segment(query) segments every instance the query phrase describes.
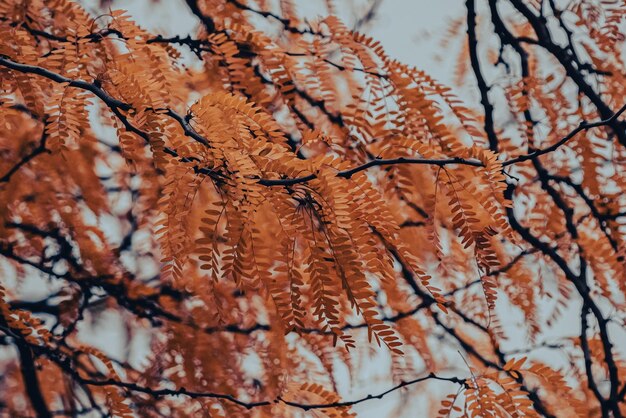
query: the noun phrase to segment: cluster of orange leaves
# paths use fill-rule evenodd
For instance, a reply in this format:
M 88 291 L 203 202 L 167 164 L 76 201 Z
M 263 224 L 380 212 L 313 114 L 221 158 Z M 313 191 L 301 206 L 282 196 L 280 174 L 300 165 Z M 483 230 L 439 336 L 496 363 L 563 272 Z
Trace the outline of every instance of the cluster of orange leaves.
M 54 331 L 34 315 L 8 303 L 20 295 L 19 285 L 1 287 L 2 331 L 21 334 L 27 343 L 60 354 L 36 359 L 45 376 L 63 375 L 63 355 L 84 358 L 76 375 L 88 387 L 43 385 L 44 397 L 50 409 L 62 409 L 87 395 L 116 416 L 294 416 L 314 404 L 313 412 L 332 417 L 352 416 L 349 407 L 338 405 L 336 373 L 340 362 L 353 373 L 372 359 L 360 330 L 391 354 L 392 379 L 400 381 L 446 368 L 450 358 L 437 352 L 440 343 L 432 334 L 437 324 L 458 325 L 460 308 L 488 331 L 479 337 L 459 329 L 460 337 L 496 358 L 495 348 L 507 338 L 497 318 L 496 301 L 499 295 L 524 315 L 531 340 L 547 325 L 538 323 L 539 299 L 554 296 L 562 305 L 572 289 L 557 272 L 558 296 L 538 284 L 540 276 L 528 261 L 508 265 L 520 244 L 506 217 L 513 203 L 504 197 L 506 185 L 501 155 L 487 149 L 481 118 L 435 79 L 388 56 L 380 44 L 331 16 L 304 24 L 289 1 L 282 1 L 281 37 L 273 37 L 254 27 L 241 2 L 220 0 L 193 1 L 205 24 L 194 36 L 165 38 L 144 30 L 121 9 L 94 16 L 69 0 L 0 2 L 0 126 L 0 177 L 0 250 L 18 281 L 37 272 L 63 283 L 61 320 L 68 333 Z M 537 362 L 522 369 L 525 360 L 511 360 L 491 370 L 472 357 L 471 375 L 441 405 L 439 416 L 538 416 L 522 377 L 545 390 L 547 406 L 587 417 L 589 391 L 580 383 L 578 395 L 559 371 Z M 141 366 L 119 361 L 84 343 L 80 330 L 67 325 L 83 317 L 82 293 L 92 285 L 110 292 L 104 304 L 125 319 L 128 337 L 149 329 L 151 337 Z M 593 221 L 584 219 L 578 246 L 603 249 L 589 256 L 603 296 L 611 300 L 625 293 L 625 280 L 615 286 L 608 276 L 623 273 L 623 264 Z M 520 199 L 534 208 L 529 225 L 558 243 L 566 226 L 548 213 L 554 208 L 530 181 L 519 188 Z M 531 107 L 540 95 L 558 102 L 568 99 L 547 89 L 552 79 L 536 76 L 503 87 L 515 118 Z M 548 138 L 534 138 L 522 121 L 503 135 L 501 154 L 511 159 L 524 154 L 516 135 L 526 144 L 552 143 L 572 127 L 557 123 L 564 114 L 545 112 L 554 128 Z M 601 177 L 599 139 L 585 134 L 570 146 L 582 156 L 585 185 L 597 196 L 609 181 Z M 7 363 L 2 406 L 14 412 L 28 402 L 15 363 Z M 150 397 L 150 393 L 114 385 L 122 380 L 151 388 L 183 388 L 181 397 Z M 617 11 L 598 34 L 606 52 L 619 40 Z M 529 162 L 515 172 L 522 180 L 532 179 Z M 456 288 L 469 288 L 480 282 L 483 291 L 456 293 Z M 399 314 L 409 311 L 422 302 L 425 315 Z M 88 379 L 110 379 L 112 385 L 89 385 Z M 38 235 L 32 231 L 55 231 L 64 239 Z M 249 409 L 230 398 L 249 403 L 271 401 Z M 189 392 L 225 395 L 184 397 Z M 56 249 L 64 255 L 56 259 L 45 252 Z M 150 315 L 159 316 L 159 327 L 150 324 Z M 555 161 L 564 174 L 570 169 L 561 161 Z M 399 163 L 377 164 L 376 160 L 395 160 Z M 539 263 L 543 255 L 528 252 Z

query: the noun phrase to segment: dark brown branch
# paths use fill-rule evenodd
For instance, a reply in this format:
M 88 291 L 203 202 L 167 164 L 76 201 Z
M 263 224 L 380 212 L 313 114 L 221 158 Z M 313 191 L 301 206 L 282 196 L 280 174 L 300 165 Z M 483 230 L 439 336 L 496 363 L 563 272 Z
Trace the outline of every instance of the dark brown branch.
M 610 125 L 622 145 L 626 146 L 626 131 L 623 124 L 619 124 L 613 117 L 614 113 L 601 97 L 585 79 L 584 75 L 577 69 L 573 62 L 574 58 L 568 51 L 556 44 L 553 40 L 547 25 L 545 17 L 535 15 L 524 1 L 518 0 L 510 0 L 513 5 L 528 21 L 534 30 L 537 36 L 538 43 L 555 57 L 565 70 L 568 77 L 572 79 L 583 94 L 589 98 L 596 108 L 601 118 L 611 120 Z
M 120 118 L 120 110 L 126 111 L 132 109 L 131 105 L 121 101 L 109 95 L 106 91 L 95 84 L 80 80 L 70 79 L 41 67 L 23 64 L 14 61 L 5 56 L 0 56 L 0 64 L 8 68 L 24 73 L 34 74 L 42 76 L 58 83 L 62 83 L 91 92 L 100 99 Z M 184 131 L 186 136 L 190 137 L 208 147 L 209 142 L 203 137 L 196 133 L 190 125 L 186 122 L 185 118 L 170 109 L 164 109 L 169 117 L 173 118 L 180 124 Z M 132 127 L 131 131 L 140 135 L 145 138 L 148 134 Z M 130 124 L 126 121 L 125 125 L 128 129 Z
M 552 180 L 562 183 L 572 188 L 583 200 L 590 210 L 591 213 L 597 221 L 599 227 L 607 238 L 614 251 L 618 252 L 618 244 L 615 238 L 611 234 L 606 224 L 607 224 L 608 215 L 600 213 L 593 201 L 587 194 L 581 184 L 574 183 L 569 177 L 548 174 L 548 177 Z
M 232 396 L 228 395 L 210 392 L 201 392 L 189 390 L 185 388 L 171 389 L 154 389 L 142 386 L 135 383 L 118 381 L 113 379 L 102 380 L 88 379 L 80 377 L 76 372 L 74 378 L 84 384 L 95 386 L 111 386 L 120 387 L 131 391 L 143 393 L 156 398 L 164 396 L 186 396 L 192 398 L 208 398 L 225 400 L 249 409 L 257 407 L 268 406 L 274 403 L 279 402 L 289 406 L 301 409 L 306 411 L 316 409 L 339 408 L 352 406 L 373 399 L 381 399 L 386 395 L 402 388 L 428 380 L 436 380 L 452 382 L 461 385 L 465 385 L 465 380 L 455 377 L 444 377 L 438 376 L 432 373 L 427 376 L 403 382 L 387 390 L 376 395 L 370 395 L 356 400 L 319 404 L 309 404 L 296 402 L 287 400 L 279 396 L 275 399 L 271 401 L 245 402 Z
M 441 166 L 452 164 L 461 164 L 479 167 L 484 166 L 480 161 L 457 158 L 437 159 L 421 159 L 400 157 L 393 159 L 379 159 L 373 160 L 353 168 L 337 172 L 337 176 L 345 178 L 350 178 L 355 174 L 375 166 L 380 166 L 400 164 L 427 164 Z M 313 174 L 297 178 L 272 180 L 270 179 L 260 179 L 259 183 L 266 186 L 288 186 L 313 180 L 318 177 Z
M 45 153 L 49 153 L 50 151 L 46 149 L 46 141 L 47 137 L 45 119 L 44 122 L 41 137 L 38 146 L 29 153 L 20 159 L 20 161 L 8 170 L 0 179 L 0 183 L 9 182 L 12 176 L 24 166 L 36 157 L 41 154 Z
M 369 26 L 368 24 L 374 20 L 377 14 L 379 8 L 383 1 L 384 0 L 372 0 L 369 6 L 366 11 L 362 16 L 357 19 L 353 26 L 353 31 L 361 31 L 364 26 Z
M 603 418 L 608 417 L 609 416 L 607 406 L 604 398 L 600 392 L 594 378 L 592 368 L 592 361 L 587 337 L 588 325 L 587 316 L 589 312 L 589 308 L 584 304 L 581 310 L 581 327 L 580 342 L 583 354 L 588 387 L 597 399 L 602 411 Z
M 439 376 L 431 372 L 429 375 L 411 380 L 402 382 L 395 386 L 387 390 L 376 395 L 368 395 L 357 400 L 331 403 L 321 404 L 304 404 L 286 400 L 281 397 L 276 398 L 284 404 L 302 409 L 306 411 L 315 409 L 334 408 L 348 407 L 374 399 L 381 399 L 386 395 L 402 388 L 428 380 L 435 380 L 451 382 L 459 385 L 466 386 L 466 380 L 455 377 L 445 377 Z
M 478 55 L 478 42 L 476 34 L 476 21 L 475 0 L 466 0 L 467 16 L 467 24 L 468 44 L 470 59 L 473 71 L 476 78 L 481 99 L 481 103 L 484 109 L 485 114 L 484 129 L 488 138 L 490 151 L 498 152 L 498 139 L 494 128 L 493 111 L 493 107 L 490 103 L 488 94 L 490 89 L 485 80 L 481 71 Z
M 197 0 L 185 0 L 190 9 L 192 13 L 198 17 L 206 30 L 208 34 L 214 33 L 216 28 L 214 22 L 212 18 L 206 15 L 201 11 L 199 6 Z
M 614 124 L 617 120 L 626 110 L 626 104 L 624 104 L 618 111 L 612 114 L 609 118 L 591 122 L 582 121 L 575 129 L 555 143 L 547 148 L 536 150 L 525 155 L 521 156 L 506 161 L 501 165 L 506 166 L 538 158 L 539 156 L 547 154 L 556 150 L 582 131 L 586 131 L 593 128 L 610 125 Z
M 309 34 L 318 35 L 322 36 L 322 34 L 315 32 L 310 28 L 302 29 L 295 27 L 289 19 L 283 18 L 271 12 L 252 8 L 242 3 L 237 0 L 227 0 L 227 2 L 233 5 L 243 11 L 247 11 L 267 18 L 271 18 L 277 21 L 282 24 L 283 28 L 289 32 L 297 34 Z M 194 14 L 199 15 L 194 12 Z
M 0 316 L 0 326 L 12 337 L 19 354 L 20 360 L 20 369 L 27 395 L 34 410 L 38 418 L 49 418 L 52 416 L 47 406 L 41 390 L 36 370 L 34 359 L 30 348 L 19 332 L 10 329 L 4 317 Z
M 42 76 L 58 83 L 65 83 L 72 87 L 76 87 L 90 92 L 99 98 L 110 107 L 113 107 L 124 110 L 128 110 L 132 107 L 128 104 L 116 99 L 94 84 L 79 80 L 71 79 L 50 71 L 44 68 L 36 66 L 18 63 L 4 56 L 0 55 L 0 64 L 8 68 L 24 73 L 36 74 Z

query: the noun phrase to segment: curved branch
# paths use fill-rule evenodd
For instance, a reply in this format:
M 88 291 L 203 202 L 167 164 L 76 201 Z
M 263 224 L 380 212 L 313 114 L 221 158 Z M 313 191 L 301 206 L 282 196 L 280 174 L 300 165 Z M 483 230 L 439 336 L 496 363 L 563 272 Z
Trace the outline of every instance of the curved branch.
M 506 166 L 538 158 L 538 157 L 554 151 L 566 143 L 582 131 L 586 131 L 593 128 L 614 124 L 617 120 L 626 110 L 626 103 L 616 112 L 611 117 L 593 122 L 582 121 L 577 128 L 573 130 L 567 135 L 552 145 L 546 148 L 537 150 L 525 155 L 521 156 L 506 161 L 501 165 Z
M 48 418 L 52 417 L 44 399 L 39 382 L 32 352 L 27 342 L 23 338 L 19 332 L 10 329 L 4 317 L 0 313 L 0 324 L 2 331 L 12 336 L 20 358 L 20 369 L 25 389 L 31 404 L 38 418 Z
M 443 377 L 431 373 L 426 376 L 407 381 L 404 381 L 385 391 L 375 395 L 368 395 L 362 398 L 350 401 L 337 402 L 321 404 L 307 404 L 287 400 L 279 396 L 273 400 L 269 400 L 254 402 L 244 402 L 234 396 L 210 392 L 202 392 L 187 390 L 186 388 L 172 389 L 154 389 L 133 383 L 118 381 L 113 379 L 101 380 L 89 379 L 83 378 L 75 374 L 75 376 L 80 383 L 93 386 L 114 386 L 126 389 L 131 391 L 143 393 L 154 397 L 171 396 L 186 396 L 192 398 L 209 398 L 225 400 L 249 409 L 270 405 L 279 402 L 292 407 L 301 409 L 305 411 L 316 409 L 339 408 L 352 406 L 373 399 L 381 399 L 388 394 L 405 387 L 429 380 L 435 380 L 451 382 L 461 385 L 465 385 L 465 380 L 457 377 Z
M 38 146 L 29 153 L 23 157 L 3 175 L 0 179 L 0 183 L 10 182 L 11 178 L 20 168 L 28 163 L 40 154 L 45 153 L 51 153 L 46 147 L 46 140 L 47 138 L 45 117 L 43 123 L 43 127 L 41 137 Z
M 467 23 L 468 45 L 471 64 L 474 74 L 476 78 L 481 99 L 481 103 L 484 109 L 485 114 L 484 129 L 487 135 L 489 142 L 489 148 L 496 153 L 498 149 L 498 139 L 494 129 L 493 110 L 493 105 L 490 103 L 488 94 L 490 89 L 485 80 L 481 71 L 477 50 L 478 44 L 476 33 L 476 13 L 474 0 L 466 0 L 467 16 Z
M 277 400 L 289 406 L 300 408 L 306 411 L 314 409 L 335 408 L 347 407 L 351 406 L 374 399 L 381 399 L 386 395 L 402 388 L 431 379 L 435 380 L 451 382 L 456 384 L 466 386 L 466 380 L 455 377 L 442 377 L 432 373 L 431 373 L 426 376 L 407 381 L 403 381 L 395 386 L 387 390 L 376 395 L 368 395 L 359 399 L 351 401 L 338 402 L 322 404 L 304 404 L 286 400 L 282 397 L 278 397 Z

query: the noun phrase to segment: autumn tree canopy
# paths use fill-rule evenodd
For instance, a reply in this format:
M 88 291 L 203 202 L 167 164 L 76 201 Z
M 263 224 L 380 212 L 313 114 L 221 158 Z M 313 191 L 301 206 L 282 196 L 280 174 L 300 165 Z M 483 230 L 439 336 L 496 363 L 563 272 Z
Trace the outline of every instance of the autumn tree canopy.
M 0 410 L 5 417 L 360 417 L 383 401 L 388 416 L 447 417 L 621 417 L 626 415 L 626 197 L 626 73 L 624 23 L 626 4 L 621 0 L 466 0 L 446 31 L 427 39 L 455 55 L 455 85 L 447 86 L 428 73 L 398 61 L 366 33 L 378 0 L 349 25 L 334 15 L 346 2 L 319 1 L 324 15 L 311 16 L 291 0 L 187 0 L 178 6 L 194 16 L 196 26 L 171 35 L 142 29 L 142 19 L 106 3 L 98 11 L 68 0 L 1 0 L 0 21 Z M 416 11 L 428 13 L 429 2 L 416 2 Z

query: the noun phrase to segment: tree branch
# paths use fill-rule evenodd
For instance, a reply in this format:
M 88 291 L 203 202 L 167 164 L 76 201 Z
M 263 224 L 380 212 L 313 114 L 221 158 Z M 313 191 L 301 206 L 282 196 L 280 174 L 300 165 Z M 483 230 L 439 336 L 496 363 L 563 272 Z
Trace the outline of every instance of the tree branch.
M 18 351 L 20 359 L 20 369 L 27 395 L 34 410 L 38 418 L 48 418 L 52 417 L 41 391 L 33 357 L 29 346 L 18 331 L 11 330 L 10 334 L 13 338 L 14 343 Z M 0 325 L 5 329 L 10 329 L 4 317 L 0 313 Z
M 476 21 L 475 0 L 466 0 L 467 16 L 467 23 L 468 45 L 471 64 L 476 78 L 481 99 L 481 103 L 484 109 L 485 114 L 484 129 L 488 138 L 490 151 L 498 152 L 498 139 L 494 129 L 493 108 L 489 100 L 488 93 L 490 89 L 487 85 L 481 71 L 477 50 L 478 44 L 476 33 Z

